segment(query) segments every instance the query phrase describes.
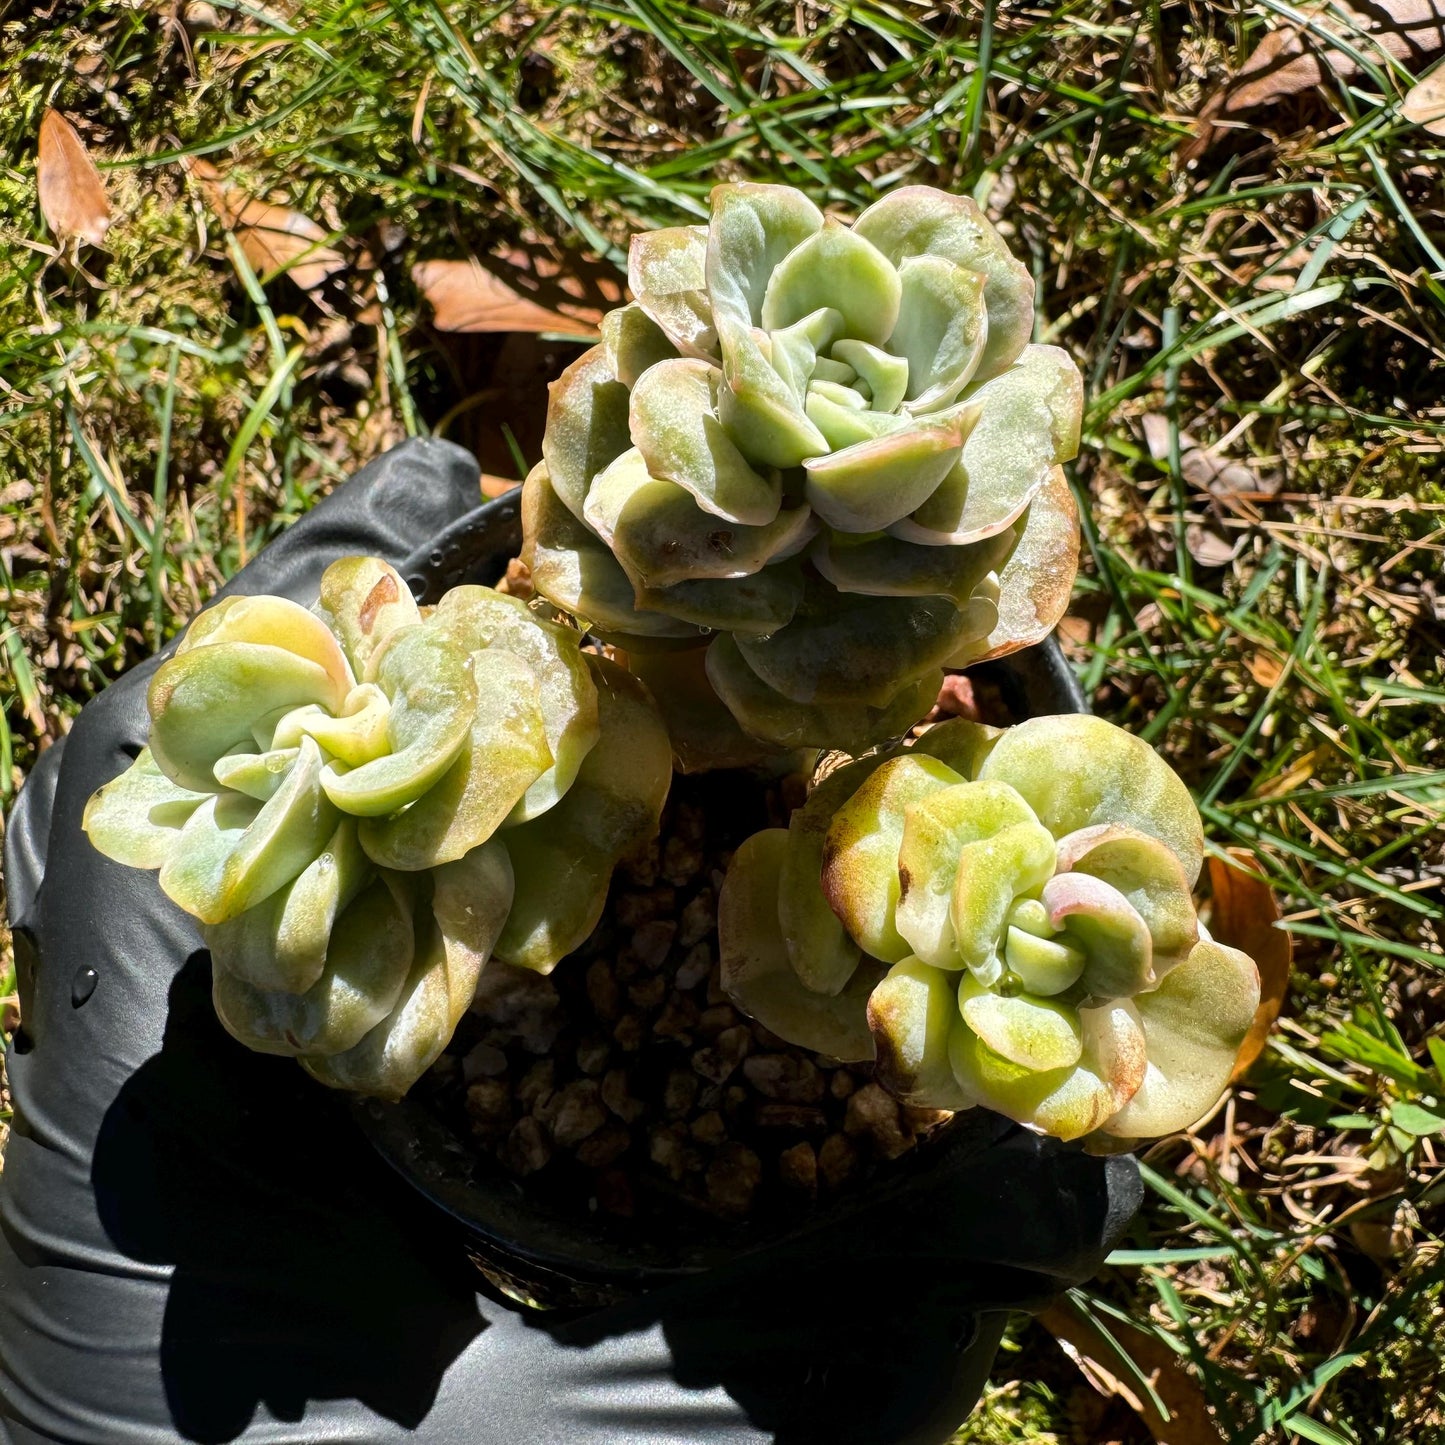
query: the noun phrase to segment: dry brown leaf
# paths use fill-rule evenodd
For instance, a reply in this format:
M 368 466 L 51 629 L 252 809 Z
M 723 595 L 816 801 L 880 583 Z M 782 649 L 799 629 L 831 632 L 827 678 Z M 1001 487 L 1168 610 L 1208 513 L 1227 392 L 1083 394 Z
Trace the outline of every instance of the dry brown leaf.
M 1421 125 L 1427 132 L 1439 136 L 1445 136 L 1445 66 L 1441 66 L 1413 86 L 1404 99 L 1401 109 L 1402 116 L 1413 123 Z
M 1420 63 L 1445 47 L 1445 0 L 1375 0 L 1358 8 L 1338 0 L 1302 7 L 1300 12 L 1310 23 L 1283 22 L 1265 37 L 1234 78 L 1207 101 L 1200 113 L 1194 139 L 1179 152 L 1185 163 L 1199 158 L 1220 130 L 1217 122 L 1319 87 L 1328 74 L 1346 80 L 1361 68 L 1350 53 L 1324 38 L 1335 35 L 1352 50 L 1367 57 L 1378 48 L 1397 60 Z
M 482 473 L 480 481 L 481 489 L 483 496 L 489 499 L 495 499 L 520 486 L 520 480 L 503 478 L 489 473 Z
M 1089 1318 L 1065 1300 L 1044 1311 L 1039 1318 L 1096 1390 L 1105 1396 L 1118 1395 L 1142 1418 L 1158 1445 L 1223 1445 L 1224 1436 L 1210 1415 L 1203 1392 L 1174 1352 L 1146 1333 L 1116 1322 L 1109 1325 L 1115 1341 L 1149 1382 L 1169 1413 L 1167 1421 L 1147 1396 L 1142 1396 L 1118 1374 L 1121 1365 L 1116 1348 Z
M 1291 965 L 1291 938 L 1276 926 L 1281 914 L 1267 882 L 1261 877 L 1254 855 L 1246 849 L 1230 848 L 1230 862 L 1212 855 L 1207 861 L 1212 899 L 1210 930 L 1215 940 L 1246 952 L 1257 964 L 1261 986 L 1260 1003 L 1235 1065 L 1233 1080 L 1241 1078 L 1261 1053 L 1269 1033 L 1280 1014 L 1288 988 Z
M 192 162 L 192 171 L 200 180 L 206 197 L 222 223 L 234 231 L 248 262 L 260 274 L 284 271 L 301 289 L 312 290 L 348 264 L 344 256 L 326 243 L 328 232 L 311 218 L 288 207 L 257 199 L 240 187 L 228 181 L 209 162 Z
M 527 298 L 475 259 L 465 260 L 428 260 L 413 266 L 413 281 L 434 308 L 434 323 L 438 330 L 449 332 L 557 332 L 586 336 L 595 335 L 603 310 L 564 296 L 554 298 L 552 306 Z
M 80 137 L 68 121 L 53 109 L 44 111 L 39 133 L 37 182 L 40 208 L 49 230 L 62 243 L 76 236 L 94 246 L 101 246 L 112 219 L 104 185 Z

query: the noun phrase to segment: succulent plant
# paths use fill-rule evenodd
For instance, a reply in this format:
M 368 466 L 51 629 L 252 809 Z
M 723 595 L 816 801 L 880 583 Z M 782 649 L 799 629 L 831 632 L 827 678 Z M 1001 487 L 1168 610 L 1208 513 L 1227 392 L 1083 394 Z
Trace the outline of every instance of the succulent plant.
M 734 856 L 720 899 L 719 926 L 724 984 L 740 1006 L 781 1037 L 848 1060 L 876 1055 L 880 1080 L 906 1102 L 947 1110 L 982 1105 L 1066 1140 L 1099 1131 L 1124 1138 L 1153 1137 L 1186 1127 L 1207 1112 L 1224 1089 L 1259 1002 L 1258 972 L 1247 955 L 1209 939 L 1192 899 L 1204 852 L 1200 818 L 1182 782 L 1147 744 L 1100 719 L 1073 715 L 1035 719 L 1001 732 L 959 719 L 928 730 L 916 744 L 853 762 L 824 778 L 789 824 L 749 838 Z
M 445 1047 L 489 956 L 545 972 L 588 935 L 602 910 L 614 862 L 656 830 L 671 771 L 667 736 L 646 692 L 622 668 L 581 650 L 579 633 L 539 619 L 519 600 L 483 587 L 457 587 L 424 617 L 396 571 L 376 558 L 347 558 L 326 569 L 315 611 L 276 596 L 228 597 L 198 617 L 150 683 L 150 741 L 129 769 L 90 799 L 83 824 L 95 847 L 120 863 L 159 870 L 160 889 L 197 920 L 213 958 L 215 1007 L 226 1029 L 254 1050 L 295 1056 L 323 1083 L 382 1096 L 401 1096 Z
M 538 591 L 634 656 L 706 646 L 706 678 L 746 734 L 779 748 L 826 745 L 855 751 L 907 730 L 933 703 L 944 666 L 960 667 L 1041 640 L 1064 610 L 1077 563 L 1077 514 L 1059 465 L 1077 452 L 1083 388 L 1075 365 L 1058 348 L 1030 344 L 1034 284 L 972 200 L 916 186 L 888 194 L 847 227 L 790 187 L 741 183 L 714 188 L 709 224 L 648 232 L 633 238 L 628 274 L 635 301 L 604 318 L 601 341 L 568 368 L 551 392 L 543 457 L 524 487 L 525 556 Z M 674 725 L 698 711 L 687 701 L 670 710 Z M 660 657 L 651 670 L 660 686 L 669 669 Z

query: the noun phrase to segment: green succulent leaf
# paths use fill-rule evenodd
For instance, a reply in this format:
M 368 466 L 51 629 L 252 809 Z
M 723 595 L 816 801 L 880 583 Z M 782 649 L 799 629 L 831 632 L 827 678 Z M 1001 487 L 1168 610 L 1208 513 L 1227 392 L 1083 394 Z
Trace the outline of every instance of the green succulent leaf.
M 831 217 L 821 227 L 782 257 L 767 276 L 759 320 L 762 328 L 770 332 L 781 330 L 826 307 L 842 312 L 844 334 L 878 347 L 888 340 L 899 317 L 901 286 L 899 273 L 879 251 L 863 237 Z
M 235 791 L 259 802 L 268 801 L 282 785 L 288 772 L 299 756 L 299 738 L 298 745 L 275 748 L 259 754 L 243 751 L 228 754 L 217 761 L 213 770 L 216 782 L 221 789 Z
M 911 956 L 894 965 L 868 998 L 867 1013 L 877 1052 L 877 1076 L 887 1089 L 903 1102 L 929 1108 L 965 1109 L 974 1102 L 959 1085 L 953 1073 L 949 1050 L 950 1035 L 959 1015 L 953 977 Z
M 109 859 L 134 868 L 157 869 L 165 864 L 179 838 L 184 825 L 209 794 L 179 787 L 163 772 L 147 749 L 142 749 L 128 769 L 92 795 L 85 808 L 82 825 L 93 846 Z
M 671 745 L 658 713 L 643 687 L 615 663 L 588 653 L 599 701 L 600 740 L 583 762 L 572 788 L 548 813 L 503 835 L 515 876 L 515 897 L 495 951 L 502 961 L 546 974 L 590 935 L 604 908 L 612 871 L 620 859 L 655 835 L 671 777 Z
M 644 610 L 654 610 L 708 629 L 722 629 L 738 635 L 767 636 L 790 623 L 804 597 L 804 579 L 801 567 L 790 560 L 772 563 L 744 578 L 724 580 L 707 578 L 680 582 L 664 588 L 640 588 L 637 593 L 637 605 Z
M 949 598 L 960 611 L 967 606 L 988 578 L 1006 560 L 1014 539 L 1009 530 L 971 545 L 956 547 L 932 547 L 903 542 L 884 533 L 864 537 L 828 531 L 814 542 L 809 556 L 823 577 L 841 592 L 880 596 L 941 596 Z
M 371 678 L 370 663 L 377 650 L 395 630 L 419 622 L 420 612 L 407 584 L 393 567 L 377 557 L 357 557 L 342 558 L 328 567 L 321 578 L 318 612 L 339 638 L 357 680 Z
M 971 974 L 965 972 L 957 987 L 957 1009 L 966 1024 L 988 1048 L 1012 1064 L 1041 1073 L 1073 1067 L 1083 1054 L 1082 1029 L 1076 1009 L 1025 992 L 1006 997 L 984 986 Z
M 249 909 L 301 874 L 338 827 L 339 815 L 322 790 L 323 765 L 320 752 L 313 740 L 305 739 L 281 786 L 264 804 L 236 793 L 213 795 L 195 808 L 161 867 L 159 880 L 163 893 L 204 923 L 220 923 Z
M 421 797 L 446 773 L 467 740 L 477 709 L 477 691 L 466 652 L 443 632 L 423 623 L 393 632 L 373 665 L 378 685 L 391 702 L 387 725 L 391 752 L 347 771 L 331 763 L 321 779 L 328 797 L 345 812 L 364 817 L 382 817 Z
M 792 251 L 824 227 L 823 214 L 802 193 L 790 187 L 746 182 L 715 186 L 711 194 L 711 221 L 706 234 L 705 280 L 715 324 L 730 322 L 736 327 L 751 328 L 762 323 L 764 299 L 773 274 Z
M 899 859 L 910 808 L 963 782 L 957 773 L 938 760 L 909 751 L 888 760 L 876 769 L 835 813 L 825 838 L 821 879 L 826 900 L 851 937 L 868 954 L 892 964 L 916 952 L 896 925 L 901 889 Z
M 262 644 L 279 648 L 315 664 L 326 673 L 332 684 L 327 696 L 344 696 L 356 679 L 336 637 L 319 616 L 285 598 L 270 595 L 225 597 L 193 620 L 175 649 L 178 658 L 200 648 L 239 643 Z
M 530 788 L 553 764 L 536 672 L 524 659 L 496 646 L 472 653 L 469 676 L 474 700 L 467 731 L 446 772 L 403 810 L 390 817 L 370 816 L 363 820 L 360 835 L 366 853 L 380 866 L 410 873 L 458 860 L 488 840 L 513 813 Z
M 600 327 L 602 340 L 612 373 L 625 386 L 632 388 L 650 367 L 678 357 L 678 349 L 650 315 L 638 304 L 634 303 L 610 311 L 604 316 Z
M 715 354 L 718 339 L 712 321 L 711 303 L 706 292 L 707 227 L 692 226 L 665 229 L 633 235 L 629 248 L 628 285 L 639 306 L 685 356 L 709 356 Z
M 1057 839 L 1100 824 L 1113 824 L 1160 839 L 1179 859 L 1191 890 L 1197 880 L 1203 857 L 1202 824 L 1185 784 L 1148 744 L 1099 718 L 1085 715 L 1068 715 L 1033 719 L 1005 731 L 980 769 L 980 777 L 1007 783 L 1023 796 L 1040 820 Z M 1078 760 L 1079 766 L 1060 767 L 1062 758 Z
M 877 413 L 893 413 L 908 395 L 911 367 L 907 355 L 896 355 L 882 348 L 850 336 L 835 342 L 830 350 L 832 358 L 852 368 L 869 389 L 871 409 Z
M 721 423 L 717 411 L 721 372 L 715 365 L 694 358 L 660 362 L 642 375 L 632 389 L 630 417 L 631 436 L 648 476 L 682 487 L 703 511 L 730 522 L 763 527 L 777 518 L 781 503 L 781 481 L 763 477 L 747 461 Z
M 328 1086 L 388 1099 L 400 1099 L 440 1056 L 474 997 L 480 972 L 488 961 L 512 897 L 511 869 L 505 849 L 495 840 L 435 870 L 431 917 L 422 921 L 420 945 L 392 1010 L 357 1042 L 344 1052 L 303 1056 L 301 1063 L 313 1077 Z
M 870 242 L 897 267 L 913 256 L 927 255 L 941 258 L 984 277 L 984 303 L 988 313 L 987 340 L 975 374 L 983 378 L 993 376 L 1010 364 L 1025 347 L 1033 328 L 1034 283 L 1026 267 L 1012 257 L 1007 246 L 971 198 L 955 196 L 922 185 L 897 188 L 861 214 L 854 226 L 854 232 Z
M 348 694 L 338 715 L 314 705 L 288 711 L 276 724 L 270 743 L 271 750 L 295 748 L 303 735 L 312 737 L 332 757 L 353 769 L 384 755 L 391 748 L 390 723 L 391 704 L 385 693 L 373 683 L 361 683 Z
M 1209 1111 L 1227 1087 L 1239 1050 L 1254 1019 L 1260 996 L 1259 974 L 1252 960 L 1239 951 L 1208 940 L 1197 943 L 1186 961 L 1170 971 L 1156 989 L 1134 998 L 1146 1045 L 1147 1065 L 1138 1089 L 1116 1113 L 1101 1125 L 1106 1133 L 1126 1138 L 1159 1137 L 1188 1127 Z
M 901 285 L 901 302 L 896 324 L 888 338 L 889 350 L 908 361 L 907 410 L 918 415 L 951 405 L 978 367 L 987 339 L 987 315 L 983 303 L 984 277 L 943 257 L 927 255 L 908 257 L 897 270 Z
M 792 968 L 779 921 L 779 882 L 787 846 L 787 833 L 773 828 L 751 836 L 736 850 L 719 896 L 719 940 L 722 984 L 739 1007 L 784 1040 L 845 1061 L 872 1059 L 875 1050 L 867 1019 L 867 999 L 882 974 L 882 967 L 864 959 L 840 993 L 830 995 L 806 989 Z
M 912 751 L 939 759 L 967 781 L 977 778 L 985 760 L 1004 730 L 967 719 L 960 717 L 934 724 L 912 743 Z
M 802 398 L 792 389 L 774 364 L 773 343 L 766 333 L 724 321 L 720 329 L 724 384 L 718 394 L 718 415 L 744 456 L 757 466 L 789 468 L 827 450 L 827 439 L 805 412 Z
M 628 389 L 617 377 L 605 346 L 600 344 L 587 351 L 563 371 L 559 379 L 551 384 L 542 452 L 547 475 L 554 494 L 580 522 L 592 479 L 631 446 Z
M 339 916 L 332 931 L 322 976 L 303 993 L 263 991 L 219 966 L 214 968 L 213 1000 L 222 1024 L 240 1042 L 258 1052 L 295 1056 L 341 1053 L 355 1045 L 393 1010 L 411 968 L 414 946 L 411 905 L 403 891 L 385 876 L 364 889 Z

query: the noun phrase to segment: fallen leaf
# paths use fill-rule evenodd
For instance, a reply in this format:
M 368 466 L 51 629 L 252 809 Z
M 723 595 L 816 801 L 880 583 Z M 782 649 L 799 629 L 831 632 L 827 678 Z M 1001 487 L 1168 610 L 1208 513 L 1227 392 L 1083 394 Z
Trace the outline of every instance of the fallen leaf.
M 503 495 L 521 485 L 520 480 L 504 478 L 487 473 L 482 473 L 480 482 L 482 494 L 489 499 L 494 499 Z
M 1255 1019 L 1238 1055 L 1232 1079 L 1240 1079 L 1261 1053 L 1267 1037 L 1281 1011 L 1289 984 L 1292 952 L 1290 935 L 1275 926 L 1281 916 L 1270 887 L 1260 874 L 1255 856 L 1246 849 L 1230 848 L 1228 860 L 1213 855 L 1208 858 L 1208 874 L 1212 896 L 1210 931 L 1215 940 L 1246 952 L 1255 962 L 1260 975 L 1261 995 Z
M 553 257 L 520 249 L 503 255 L 463 260 L 428 260 L 413 266 L 413 281 L 434 308 L 436 329 L 448 332 L 554 332 L 594 336 L 605 310 L 623 301 L 621 284 L 595 262 L 578 261 L 574 271 L 566 271 Z
M 936 704 L 939 712 L 945 716 L 960 717 L 978 721 L 980 714 L 972 680 L 964 673 L 951 673 L 945 676 L 938 695 Z
M 47 226 L 59 242 L 76 236 L 93 246 L 101 246 L 111 222 L 111 212 L 102 181 L 80 137 L 68 121 L 53 109 L 45 110 L 39 132 L 37 181 L 40 209 Z
M 239 186 L 224 179 L 209 162 L 199 161 L 192 163 L 192 173 L 198 177 L 207 198 L 222 223 L 234 231 L 248 262 L 259 273 L 266 274 L 284 271 L 301 289 L 312 290 L 347 265 L 346 257 L 326 243 L 328 232 L 313 219 L 288 207 L 258 199 Z
M 1192 485 L 1221 498 L 1239 495 L 1273 495 L 1279 488 L 1278 477 L 1261 475 L 1249 461 L 1232 460 L 1207 447 L 1196 447 L 1182 453 L 1180 469 L 1184 479 Z
M 1395 59 L 1420 62 L 1445 47 L 1445 0 L 1379 0 L 1362 9 L 1339 0 L 1303 7 L 1299 12 L 1309 23 L 1287 22 L 1267 34 L 1230 82 L 1209 99 L 1200 112 L 1194 138 L 1180 153 L 1186 163 L 1200 156 L 1218 133 L 1219 122 L 1319 87 L 1328 75 L 1347 80 L 1361 68 L 1350 51 L 1368 56 L 1376 47 Z M 1338 37 L 1347 49 L 1329 42 L 1328 36 Z
M 1142 1418 L 1158 1445 L 1223 1445 L 1224 1435 L 1210 1416 L 1204 1394 L 1176 1354 L 1148 1333 L 1119 1322 L 1110 1322 L 1111 1339 L 1090 1319 L 1067 1300 L 1046 1309 L 1039 1318 L 1095 1389 L 1105 1396 L 1118 1395 Z M 1136 1372 L 1146 1378 L 1168 1413 L 1167 1420 L 1149 1397 L 1120 1375 L 1121 1366 L 1126 1376 Z
M 1191 523 L 1186 527 L 1185 544 L 1192 558 L 1202 567 L 1215 568 L 1224 566 L 1233 560 L 1244 540 L 1242 535 L 1232 542 L 1227 537 L 1198 523 Z
M 1271 688 L 1277 683 L 1283 674 L 1283 665 L 1273 657 L 1261 652 L 1256 652 L 1246 659 L 1246 665 L 1253 679 L 1262 687 Z
M 1439 136 L 1445 136 L 1445 66 L 1440 66 L 1413 86 L 1405 97 L 1401 107 L 1402 116 L 1413 123 L 1420 125 L 1429 133 Z

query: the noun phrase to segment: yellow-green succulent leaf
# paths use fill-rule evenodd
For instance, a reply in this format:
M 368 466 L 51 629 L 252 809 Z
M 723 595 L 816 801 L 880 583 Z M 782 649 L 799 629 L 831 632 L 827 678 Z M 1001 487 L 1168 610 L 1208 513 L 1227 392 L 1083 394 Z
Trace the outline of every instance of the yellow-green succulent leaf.
M 289 771 L 299 757 L 299 744 L 274 748 L 260 754 L 247 751 L 230 752 L 218 760 L 213 769 L 216 784 L 221 789 L 235 791 L 259 802 L 268 801 L 282 785 Z
M 600 327 L 602 342 L 612 372 L 623 385 L 631 388 L 650 367 L 678 357 L 678 348 L 657 323 L 640 305 L 635 302 L 610 311 L 604 316 Z
M 965 972 L 957 987 L 957 1008 L 965 1023 L 991 1050 L 1013 1064 L 1042 1074 L 1078 1064 L 1083 1053 L 1082 1030 L 1077 1009 L 1025 992 L 1007 996 L 985 987 L 971 974 Z
M 871 992 L 867 1006 L 868 1020 L 877 1051 L 877 1078 L 890 1092 L 906 1103 L 924 1108 L 958 1110 L 972 1106 L 973 1100 L 960 1086 L 954 1074 L 949 1053 L 949 1037 L 958 1016 L 953 976 L 911 957 L 895 964 Z
M 339 559 L 328 567 L 321 578 L 318 612 L 337 635 L 358 681 L 370 678 L 371 659 L 393 631 L 419 622 L 420 613 L 409 587 L 394 568 L 379 557 L 355 556 Z
M 163 772 L 147 749 L 142 749 L 128 769 L 95 792 L 86 804 L 82 825 L 93 846 L 109 859 L 133 868 L 158 869 L 167 861 L 192 813 L 211 795 L 180 787 Z
M 957 717 L 930 726 L 911 745 L 914 751 L 941 760 L 967 781 L 977 778 L 984 761 L 1004 730 L 965 718 Z
M 1087 960 L 1081 981 L 1089 996 L 1097 1000 L 1127 998 L 1156 985 L 1152 941 L 1147 924 L 1125 895 L 1103 880 L 1079 871 L 1058 874 L 1045 884 L 1040 898 L 1049 912 L 1051 926 L 1062 931 L 1065 940 L 1085 953 Z
M 176 648 L 177 657 L 196 649 L 234 643 L 262 644 L 277 647 L 315 663 L 332 681 L 331 695 L 343 696 L 357 680 L 335 634 L 320 617 L 288 599 L 270 595 L 244 596 L 232 595 L 203 612 L 190 624 Z
M 295 747 L 302 735 L 312 736 L 327 754 L 353 769 L 388 753 L 392 747 L 389 726 L 391 703 L 385 693 L 374 683 L 361 683 L 348 694 L 338 715 L 316 706 L 294 709 L 283 716 L 275 727 L 271 742 L 272 749 Z

